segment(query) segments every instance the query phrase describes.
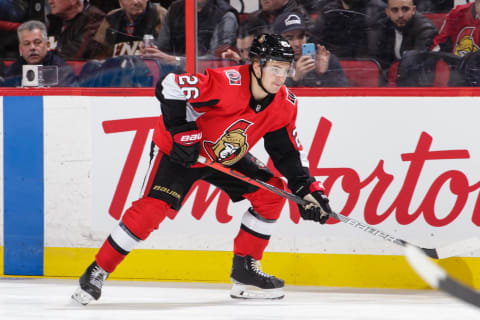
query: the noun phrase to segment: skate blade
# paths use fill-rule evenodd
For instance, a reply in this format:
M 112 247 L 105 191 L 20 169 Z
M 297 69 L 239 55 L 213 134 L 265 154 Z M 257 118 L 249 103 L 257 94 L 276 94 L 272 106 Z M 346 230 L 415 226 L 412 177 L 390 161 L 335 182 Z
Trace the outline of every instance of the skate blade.
M 90 294 L 78 287 L 72 295 L 71 298 L 71 302 L 78 305 L 79 304 L 83 306 L 84 306 L 88 305 L 91 301 L 95 300 Z
M 284 298 L 285 294 L 284 293 L 283 288 L 269 289 L 262 289 L 254 287 L 241 284 L 235 283 L 232 288 L 230 294 L 231 298 L 238 299 L 249 299 L 272 300 L 278 300 Z

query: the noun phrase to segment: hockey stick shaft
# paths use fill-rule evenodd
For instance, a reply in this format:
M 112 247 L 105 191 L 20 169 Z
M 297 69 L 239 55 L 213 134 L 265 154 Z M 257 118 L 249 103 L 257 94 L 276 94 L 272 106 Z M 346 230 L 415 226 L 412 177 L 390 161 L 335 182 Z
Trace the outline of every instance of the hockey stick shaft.
M 296 195 L 276 187 L 257 179 L 251 178 L 233 169 L 226 167 L 219 163 L 211 160 L 209 160 L 202 156 L 199 155 L 198 162 L 206 165 L 214 169 L 229 175 L 258 187 L 272 192 L 280 196 L 297 203 L 298 204 L 305 205 L 309 202 Z M 385 232 L 349 217 L 343 215 L 332 211 L 329 216 L 337 220 L 350 225 L 356 228 L 374 235 L 403 247 L 409 244 L 407 241 L 397 238 Z M 437 249 L 424 248 L 418 247 L 428 256 L 435 259 L 445 258 L 448 256 L 440 257 L 439 256 Z

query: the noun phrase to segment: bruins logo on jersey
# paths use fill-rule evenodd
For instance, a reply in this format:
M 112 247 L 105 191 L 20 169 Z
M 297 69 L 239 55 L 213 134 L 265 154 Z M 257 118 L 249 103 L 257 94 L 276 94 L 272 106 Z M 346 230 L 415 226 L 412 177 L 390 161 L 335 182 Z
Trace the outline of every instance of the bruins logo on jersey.
M 457 38 L 457 43 L 454 50 L 454 54 L 458 56 L 463 56 L 468 53 L 472 53 L 477 51 L 479 48 L 477 44 L 475 42 L 473 38 L 473 34 L 476 28 L 468 27 L 462 30 Z
M 241 159 L 248 150 L 247 136 L 245 134 L 246 130 L 252 123 L 245 120 L 238 120 L 228 128 L 220 138 L 216 142 L 208 141 L 203 141 L 204 148 L 211 160 L 227 165 L 231 165 Z

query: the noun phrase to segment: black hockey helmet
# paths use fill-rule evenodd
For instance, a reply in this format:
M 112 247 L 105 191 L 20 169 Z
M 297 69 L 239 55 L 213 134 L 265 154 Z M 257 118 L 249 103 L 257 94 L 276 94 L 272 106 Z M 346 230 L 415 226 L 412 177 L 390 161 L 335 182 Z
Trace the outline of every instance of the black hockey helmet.
M 268 60 L 284 61 L 292 63 L 294 58 L 294 54 L 293 49 L 287 40 L 280 35 L 276 34 L 272 34 L 262 33 L 255 38 L 252 43 L 249 53 L 249 57 L 252 62 L 253 58 L 257 58 L 262 66 L 264 66 Z

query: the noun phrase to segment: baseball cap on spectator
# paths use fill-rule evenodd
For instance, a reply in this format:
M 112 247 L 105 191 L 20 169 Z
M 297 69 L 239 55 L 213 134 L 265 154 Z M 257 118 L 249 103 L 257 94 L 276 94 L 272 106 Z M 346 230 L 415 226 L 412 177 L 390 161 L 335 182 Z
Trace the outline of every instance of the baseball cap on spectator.
M 289 12 L 281 14 L 275 19 L 273 31 L 277 34 L 280 34 L 295 30 L 305 30 L 306 28 L 303 17 L 300 13 L 292 12 Z

